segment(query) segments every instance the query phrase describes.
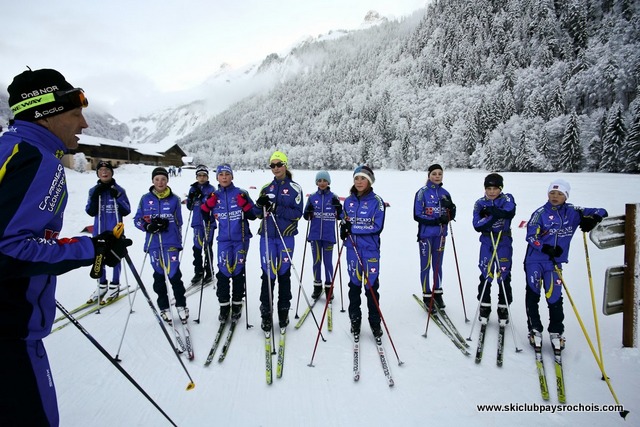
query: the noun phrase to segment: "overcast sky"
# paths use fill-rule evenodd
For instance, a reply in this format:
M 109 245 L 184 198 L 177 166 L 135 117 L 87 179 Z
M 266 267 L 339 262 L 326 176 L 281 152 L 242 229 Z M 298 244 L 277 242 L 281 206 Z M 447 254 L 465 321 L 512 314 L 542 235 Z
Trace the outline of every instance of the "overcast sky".
M 54 68 L 62 72 L 71 84 L 83 87 L 90 101 L 107 110 L 127 100 L 144 99 L 150 94 L 182 90 L 196 86 L 226 63 L 235 68 L 257 61 L 274 52 L 280 53 L 306 36 L 326 33 L 330 30 L 358 28 L 369 10 L 374 10 L 386 17 L 399 18 L 425 6 L 426 0 L 244 0 L 145 1 L 29 0 L 4 2 L 1 9 L 0 66 L 0 84 L 4 91 L 15 75 L 23 71 L 28 64 L 32 69 Z

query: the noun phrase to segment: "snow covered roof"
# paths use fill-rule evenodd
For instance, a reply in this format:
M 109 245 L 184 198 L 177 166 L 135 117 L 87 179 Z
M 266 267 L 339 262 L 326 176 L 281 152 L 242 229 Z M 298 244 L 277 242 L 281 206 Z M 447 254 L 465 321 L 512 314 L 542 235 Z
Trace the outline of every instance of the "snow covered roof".
M 79 144 L 94 146 L 109 146 L 129 148 L 143 155 L 150 156 L 161 156 L 171 148 L 176 145 L 175 142 L 153 143 L 130 143 L 104 138 L 81 134 Z

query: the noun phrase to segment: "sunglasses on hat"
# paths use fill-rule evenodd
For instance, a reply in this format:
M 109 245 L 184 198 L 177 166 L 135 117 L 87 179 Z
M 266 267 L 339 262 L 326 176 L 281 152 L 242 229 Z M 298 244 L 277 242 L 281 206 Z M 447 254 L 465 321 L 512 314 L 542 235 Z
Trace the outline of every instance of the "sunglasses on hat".
M 280 168 L 284 166 L 285 164 L 283 162 L 279 162 L 277 163 L 272 163 L 268 166 L 272 169 L 276 168 Z

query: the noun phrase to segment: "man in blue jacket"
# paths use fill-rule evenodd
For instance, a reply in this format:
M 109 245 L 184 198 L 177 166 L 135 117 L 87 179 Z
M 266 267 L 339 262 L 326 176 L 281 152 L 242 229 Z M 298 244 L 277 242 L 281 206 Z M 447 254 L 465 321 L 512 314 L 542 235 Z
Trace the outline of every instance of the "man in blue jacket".
M 87 125 L 81 109 L 89 105 L 81 88 L 73 88 L 58 71 L 49 69 L 28 70 L 15 77 L 8 89 L 10 108 L 15 117 L 0 139 L 0 261 L 0 311 L 4 315 L 0 328 L 0 351 L 2 358 L 0 365 L 0 426 L 29 425 L 60 425 L 56 395 L 48 360 L 42 341 L 51 331 L 56 309 L 55 300 L 56 276 L 78 267 L 92 264 L 98 247 L 104 252 L 106 265 L 115 266 L 126 253 L 131 240 L 116 238 L 110 230 L 96 237 L 59 238 L 68 195 L 64 168 L 60 160 L 67 151 L 78 147 L 78 135 Z

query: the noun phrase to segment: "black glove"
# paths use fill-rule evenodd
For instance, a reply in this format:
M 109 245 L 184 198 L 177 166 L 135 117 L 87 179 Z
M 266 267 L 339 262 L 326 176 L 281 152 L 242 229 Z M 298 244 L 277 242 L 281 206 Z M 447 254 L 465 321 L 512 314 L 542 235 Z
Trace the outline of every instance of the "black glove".
M 276 197 L 272 194 L 263 194 L 258 198 L 256 202 L 256 206 L 263 208 L 270 212 L 274 212 L 275 210 L 275 203 L 272 202 L 272 199 Z
M 151 221 L 146 227 L 146 231 L 151 233 L 155 233 L 162 232 L 168 229 L 169 224 L 169 220 L 165 218 L 158 217 L 154 217 Z
M 601 222 L 603 218 L 601 216 L 597 215 L 592 215 L 594 216 L 586 216 L 582 217 L 582 218 L 579 225 L 582 231 L 585 232 L 590 232 L 597 224 Z
M 132 245 L 132 240 L 128 239 L 123 236 L 121 238 L 117 238 L 114 236 L 112 231 L 106 231 L 92 238 L 92 239 L 96 256 L 100 253 L 104 254 L 104 262 L 107 266 L 112 267 L 116 266 L 120 261 L 128 252 L 127 247 Z
M 439 223 L 445 225 L 449 223 L 449 211 L 447 210 L 445 211 L 441 211 L 441 214 L 438 220 Z
M 340 239 L 342 240 L 346 240 L 351 233 L 352 224 L 348 221 L 342 221 L 340 225 Z
M 336 212 L 336 217 L 339 218 L 341 217 L 343 210 L 342 205 L 337 197 L 334 197 L 332 200 L 332 205 L 334 208 Z
M 563 251 L 562 247 L 558 246 L 554 246 L 547 244 L 543 244 L 542 249 L 541 247 L 541 252 L 546 254 L 550 257 L 552 258 L 556 258 L 562 255 Z
M 119 191 L 118 190 L 115 185 L 111 185 L 109 189 L 110 194 L 113 198 L 117 198 L 121 196 L 121 192 Z
M 441 199 L 440 203 L 441 207 L 448 209 L 453 209 L 454 205 L 452 201 L 449 197 L 445 196 L 444 195 Z
M 187 196 L 187 208 L 191 210 L 193 207 L 196 201 L 199 200 L 202 195 L 202 193 L 200 189 L 196 186 L 191 186 L 195 189 L 194 191 L 190 191 L 188 195 Z
M 491 215 L 491 212 L 489 208 L 485 206 L 480 210 L 479 215 L 482 219 L 483 218 L 487 217 Z
M 309 220 L 311 220 L 314 216 L 314 206 L 310 204 L 309 204 L 303 215 L 304 219 Z

